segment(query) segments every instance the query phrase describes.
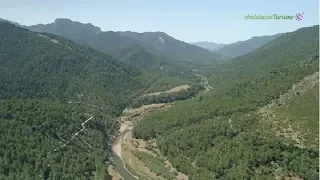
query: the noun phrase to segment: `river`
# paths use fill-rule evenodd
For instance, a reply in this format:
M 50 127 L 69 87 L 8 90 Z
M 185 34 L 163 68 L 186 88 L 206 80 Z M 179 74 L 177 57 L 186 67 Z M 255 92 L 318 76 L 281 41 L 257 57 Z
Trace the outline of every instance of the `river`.
M 152 109 L 156 109 L 164 107 L 168 105 L 169 103 L 167 104 L 157 104 L 145 105 L 139 108 L 131 110 L 131 115 L 127 116 L 120 117 L 121 121 L 125 120 L 126 123 L 121 123 L 120 132 L 113 146 L 113 164 L 115 165 L 115 169 L 120 175 L 124 180 L 137 180 L 138 178 L 132 175 L 126 168 L 122 159 L 121 152 L 122 152 L 121 148 L 121 144 L 123 140 L 127 138 L 127 134 L 131 131 L 133 127 L 132 120 L 134 117 L 138 117 L 135 115 L 142 116 L 146 114 Z M 208 84 L 208 79 L 205 77 L 201 75 L 194 72 L 195 76 L 201 77 L 202 81 L 201 83 L 203 84 L 206 90 L 204 93 L 208 92 L 208 91 L 213 88 Z
M 116 171 L 117 171 L 124 180 L 138 180 L 128 172 L 124 166 L 123 162 L 120 157 L 115 154 L 113 154 L 113 162 L 115 166 Z

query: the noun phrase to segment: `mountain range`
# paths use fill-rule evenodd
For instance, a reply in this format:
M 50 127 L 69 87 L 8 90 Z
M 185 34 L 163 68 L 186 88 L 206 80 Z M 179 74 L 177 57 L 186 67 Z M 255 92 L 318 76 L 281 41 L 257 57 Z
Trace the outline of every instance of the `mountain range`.
M 82 39 L 85 39 L 93 37 L 98 34 L 102 32 L 100 28 L 92 25 L 93 24 L 89 23 L 86 24 L 74 21 L 72 21 L 69 19 L 61 18 L 57 18 L 53 23 L 47 24 L 41 24 L 30 26 L 27 28 L 29 29 L 36 32 L 42 32 L 51 33 L 56 35 L 63 36 L 75 41 L 78 41 Z
M 212 42 L 206 41 L 200 41 L 198 42 L 193 42 L 189 43 L 203 48 L 206 49 L 210 50 L 212 52 L 221 48 L 225 46 L 226 45 L 228 44 L 224 44 L 220 43 L 220 44 Z
M 210 70 L 210 73 L 206 74 L 214 90 L 200 96 L 197 100 L 192 99 L 178 103 L 173 107 L 167 110 L 154 112 L 138 122 L 134 129 L 134 135 L 136 139 L 151 140 L 155 139 L 160 150 L 178 171 L 188 175 L 189 179 L 199 180 L 220 179 L 287 179 L 318 179 L 319 175 L 318 169 L 319 155 L 319 140 L 317 135 L 319 131 L 319 83 L 318 79 L 319 65 L 319 25 L 310 27 L 301 28 L 296 31 L 284 34 L 272 41 L 247 54 L 235 58 Z
M 229 44 L 218 44 L 213 42 L 203 41 L 190 43 L 196 45 L 205 49 L 207 49 L 214 53 L 222 55 L 224 57 L 228 57 L 223 59 L 229 59 L 249 53 L 269 42 L 277 38 L 283 34 L 284 33 L 279 33 L 279 34 L 264 36 L 259 36 L 250 38 L 250 39 Z
M 121 123 L 131 129 L 122 136 L 120 152 L 123 156 L 121 163 L 126 165 L 127 169 L 135 175 L 144 177 L 144 170 L 156 177 L 147 179 L 174 179 L 181 176 L 191 180 L 226 179 L 286 179 L 290 177 L 297 179 L 319 179 L 319 142 L 317 137 L 319 121 L 318 81 L 319 63 L 319 26 L 302 28 L 297 31 L 269 36 L 255 37 L 248 40 L 224 46 L 212 52 L 203 48 L 178 40 L 163 32 L 149 32 L 141 33 L 126 31 L 122 32 L 104 31 L 89 23 L 74 22 L 68 19 L 56 19 L 53 23 L 25 26 L 9 21 L 0 19 L 0 133 L 2 137 L 0 144 L 0 179 L 112 179 L 106 169 L 112 162 L 111 147 Z M 126 118 L 118 118 L 126 107 L 150 90 L 151 87 L 159 88 L 160 96 L 152 96 L 134 105 L 139 106 L 147 102 L 159 103 L 162 97 L 166 98 L 169 106 L 161 110 L 145 111 L 140 114 L 129 115 L 125 113 Z M 191 87 L 181 91 L 183 97 L 188 97 L 189 88 L 198 96 L 189 99 L 176 97 L 179 93 L 161 96 L 162 92 L 168 90 L 171 85 L 183 85 Z M 201 84 L 207 87 L 205 91 L 199 91 L 191 86 Z M 125 124 L 129 118 L 140 118 L 132 126 Z M 218 61 L 227 57 L 235 57 L 228 61 Z M 142 167 L 138 173 L 134 173 L 137 166 Z M 206 69 L 193 69 L 198 66 L 205 67 Z M 126 163 L 132 160 L 139 163 Z M 174 169 L 180 173 L 172 173 Z M 129 154 L 131 158 L 124 158 Z M 128 146 L 124 143 L 133 143 Z
M 56 35 L 65 37 L 83 45 L 88 45 L 100 51 L 112 54 L 113 55 L 117 55 L 121 48 L 127 49 L 127 46 L 137 45 L 153 55 L 174 61 L 179 60 L 186 61 L 198 64 L 230 59 L 249 53 L 281 35 L 281 33 L 274 35 L 254 37 L 244 41 L 240 41 L 229 44 L 219 44 L 212 42 L 203 41 L 191 43 L 187 43 L 176 39 L 163 32 L 148 32 L 140 33 L 129 31 L 102 31 L 100 27 L 95 26 L 90 23 L 83 23 L 64 18 L 56 18 L 53 23 L 45 24 L 40 24 L 29 26 L 20 25 L 18 23 L 2 19 L 0 21 L 7 21 L 14 24 L 36 32 L 42 32 L 51 33 Z
M 115 131 L 116 123 L 115 119 L 130 102 L 133 98 L 150 86 L 156 79 L 152 76 L 109 55 L 79 44 L 63 37 L 47 33 L 33 32 L 7 22 L 0 22 L 0 125 L 0 132 L 2 136 L 0 154 L 7 154 L 0 157 L 0 168 L 5 170 L 0 173 L 0 179 L 80 179 L 84 177 L 102 179 L 108 179 L 108 175 L 105 162 L 109 161 L 111 152 L 110 146 L 112 135 Z M 17 168 L 6 168 L 13 165 Z M 63 168 L 64 172 L 56 169 Z M 7 153 L 17 154 L 12 156 Z
M 75 22 L 68 19 L 58 18 L 53 23 L 47 24 L 40 24 L 27 27 L 29 29 L 36 32 L 45 32 L 54 34 L 65 37 L 80 43 L 91 46 L 94 48 L 104 52 L 112 53 L 116 50 L 124 47 L 133 43 L 137 44 L 152 54 L 157 55 L 172 57 L 172 59 L 176 58 L 181 59 L 190 59 L 194 60 L 198 58 L 220 58 L 220 56 L 200 47 L 183 42 L 172 37 L 163 32 L 148 32 L 140 33 L 127 31 L 123 32 L 108 31 L 104 32 L 99 28 L 94 26 L 91 24 L 84 24 L 79 22 Z
M 72 41 L 60 36 L 46 33 L 42 34 L 24 29 L 4 22 L 0 22 L 0 37 L 2 48 L 0 53 L 1 73 L 0 78 L 2 82 L 0 86 L 1 93 L 0 98 L 6 98 L 18 95 L 27 98 L 44 98 L 54 100 L 62 100 L 67 98 L 73 101 L 82 101 L 96 103 L 103 99 L 107 98 L 110 103 L 109 108 L 116 108 L 116 104 L 120 104 L 126 102 L 119 97 L 126 97 L 134 91 L 139 89 L 143 86 L 139 80 L 140 70 L 126 64 L 107 54 L 96 51 L 91 48 L 77 44 Z M 119 95 L 123 93 L 123 95 L 115 98 L 115 94 Z M 125 84 L 130 86 L 130 88 L 125 88 Z M 96 88 L 95 84 L 100 84 Z M 105 90 L 105 93 L 100 93 Z
M 243 55 L 251 52 L 255 50 L 273 40 L 281 36 L 284 33 L 280 33 L 278 34 L 265 36 L 253 37 L 249 39 L 244 41 L 240 41 L 230 44 L 225 45 L 222 47 L 213 51 L 215 53 L 230 57 L 235 57 Z

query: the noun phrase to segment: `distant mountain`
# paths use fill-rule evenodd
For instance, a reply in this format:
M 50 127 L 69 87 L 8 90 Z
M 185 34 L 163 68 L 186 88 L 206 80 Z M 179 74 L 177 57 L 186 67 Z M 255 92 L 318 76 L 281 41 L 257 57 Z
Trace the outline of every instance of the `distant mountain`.
M 191 60 L 199 60 L 199 58 L 211 59 L 214 58 L 218 59 L 222 56 L 213 53 L 206 49 L 201 48 L 176 39 L 170 36 L 163 32 L 150 32 L 140 33 L 127 31 L 123 32 L 114 32 L 112 31 L 102 32 L 100 28 L 96 27 L 91 24 L 84 24 L 79 22 L 75 22 L 69 19 L 56 19 L 53 23 L 44 25 L 40 24 L 28 27 L 30 30 L 38 32 L 45 32 L 54 34 L 65 37 L 85 45 L 89 45 L 94 48 L 101 51 L 111 53 L 115 50 L 123 47 L 132 43 L 138 44 L 141 47 L 145 49 L 150 53 L 154 55 L 173 57 L 170 59 Z
M 159 144 L 161 154 L 167 158 L 177 170 L 185 174 L 191 179 L 275 179 L 275 173 L 279 174 L 279 179 L 285 179 L 293 174 L 296 179 L 319 179 L 319 141 L 317 137 L 319 130 L 319 85 L 316 76 L 310 83 L 303 83 L 302 87 L 314 87 L 311 93 L 301 89 L 297 84 L 303 80 L 310 79 L 319 69 L 319 25 L 300 29 L 294 32 L 286 33 L 278 38 L 245 55 L 237 57 L 213 69 L 208 82 L 215 88 L 200 99 L 184 101 L 165 111 L 152 113 L 145 118 L 137 122 L 133 130 L 134 138 L 147 140 L 156 139 Z M 294 127 L 289 131 L 283 131 L 289 127 Z M 293 96 L 286 94 L 291 90 Z M 196 166 L 191 165 L 194 161 Z M 276 161 L 277 166 L 273 166 Z M 298 139 L 296 133 L 299 133 Z
M 102 52 L 105 52 L 113 54 L 114 52 L 119 50 L 119 49 L 123 48 L 128 45 L 133 43 L 135 41 L 131 38 L 127 38 L 129 37 L 122 36 L 116 32 L 110 31 L 106 31 L 108 32 L 102 32 L 96 35 L 89 38 L 84 38 L 78 41 L 80 43 L 86 45 L 88 45 Z
M 163 59 L 157 58 L 138 45 L 134 43 L 131 44 L 117 50 L 112 54 L 121 60 L 139 68 L 146 69 L 159 69 L 168 64 L 168 62 L 165 62 Z
M 123 102 L 119 97 L 120 93 L 124 99 L 135 90 L 142 88 L 142 82 L 139 82 L 135 77 L 139 76 L 140 71 L 137 69 L 121 62 L 113 57 L 95 50 L 75 43 L 65 38 L 49 34 L 34 33 L 28 30 L 17 27 L 7 23 L 0 22 L 0 45 L 3 45 L 0 49 L 0 61 L 1 65 L 0 70 L 0 99 L 17 95 L 30 98 L 36 98 L 63 99 L 67 98 L 79 101 L 84 100 L 95 99 L 95 103 L 104 99 L 109 101 L 112 106 Z M 82 97 L 78 100 L 80 93 Z
M 154 54 L 171 56 L 176 57 L 188 57 L 195 58 L 200 57 L 202 58 L 205 57 L 207 58 L 215 56 L 209 50 L 193 45 L 187 43 L 176 39 L 163 32 L 148 32 L 140 33 L 128 31 L 124 31 L 126 32 L 116 32 L 119 34 L 123 36 L 131 38 L 137 41 L 138 45 L 139 44 L 150 52 Z
M 135 43 L 133 43 L 128 45 L 118 49 L 118 50 L 113 52 L 112 55 L 121 60 L 133 66 L 138 68 L 160 73 L 162 74 L 169 75 L 177 76 L 184 79 L 189 77 L 192 73 L 192 69 L 191 68 L 186 66 L 184 62 L 179 62 L 178 60 L 174 61 L 171 59 L 165 57 L 153 55 L 139 45 Z
M 27 30 L 6 22 L 0 22 L 0 125 L 1 143 L 0 154 L 12 153 L 12 154 L 0 156 L 0 170 L 15 163 L 15 168 L 6 168 L 0 175 L 0 179 L 52 179 L 50 178 L 63 179 L 110 179 L 106 167 L 106 162 L 110 163 L 112 137 L 117 128 L 116 118 L 133 98 L 144 91 L 154 81 L 153 77 L 106 54 L 85 46 L 77 44 L 63 37 L 47 33 L 38 33 Z M 28 167 L 26 172 L 22 173 L 25 167 Z M 67 171 L 61 173 L 61 167 Z
M 11 24 L 15 24 L 14 25 L 22 27 L 23 26 L 19 24 L 19 23 L 11 21 L 4 19 L 0 18 L 0 22 L 7 22 Z
M 75 22 L 68 19 L 56 19 L 53 23 L 45 25 L 39 25 L 31 26 L 27 29 L 37 32 L 46 32 L 65 37 L 83 45 L 89 46 L 97 50 L 108 54 L 125 63 L 137 68 L 144 70 L 151 71 L 167 75 L 177 76 L 181 78 L 190 78 L 192 73 L 190 68 L 186 68 L 185 63 L 182 63 L 177 59 L 167 57 L 168 55 L 162 52 L 160 52 L 152 48 L 152 40 L 148 43 L 146 41 L 141 41 L 129 36 L 126 36 L 121 33 L 112 31 L 107 31 L 103 32 L 100 28 L 96 27 L 91 24 L 84 24 L 79 22 Z M 212 54 L 208 51 L 194 46 L 198 49 L 202 50 L 207 53 Z M 155 41 L 153 45 L 158 45 Z
M 251 52 L 265 44 L 277 38 L 283 34 L 281 33 L 279 34 L 267 36 L 255 37 L 248 39 L 250 40 L 242 41 L 238 41 L 238 42 L 226 45 L 221 48 L 214 51 L 213 52 L 226 56 L 233 57 L 240 56 L 248 53 Z
M 51 33 L 56 35 L 63 36 L 75 41 L 92 37 L 102 32 L 100 28 L 92 25 L 93 24 L 89 23 L 86 24 L 74 21 L 72 21 L 69 19 L 61 18 L 57 18 L 53 23 L 47 24 L 41 24 L 30 26 L 27 28 L 29 29 L 36 32 L 42 32 Z
M 200 42 L 195 42 L 189 43 L 195 45 L 208 50 L 213 51 L 217 50 L 225 46 L 227 44 L 218 44 L 213 42 L 203 41 L 198 41 Z

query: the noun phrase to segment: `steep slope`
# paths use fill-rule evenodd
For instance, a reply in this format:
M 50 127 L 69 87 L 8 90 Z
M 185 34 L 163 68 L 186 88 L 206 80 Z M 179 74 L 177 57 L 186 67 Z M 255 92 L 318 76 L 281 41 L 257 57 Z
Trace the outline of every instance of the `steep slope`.
M 308 146 L 302 149 L 294 142 L 278 137 L 270 123 L 265 120 L 258 110 L 284 94 L 305 77 L 318 72 L 319 56 L 318 52 L 319 46 L 319 26 L 303 28 L 291 33 L 287 33 L 247 55 L 241 56 L 215 69 L 210 79 L 210 83 L 213 89 L 201 97 L 177 103 L 170 109 L 163 111 L 156 112 L 139 121 L 134 130 L 135 138 L 152 139 L 157 139 L 157 144 L 162 154 L 166 156 L 177 170 L 188 175 L 191 180 L 222 179 L 271 179 L 292 177 L 298 179 L 318 179 L 319 174 L 318 170 L 319 152 L 318 148 L 313 148 L 319 146 L 318 141 L 310 141 Z M 301 125 L 299 121 L 293 120 L 297 117 L 310 124 L 318 123 L 318 115 L 313 111 L 311 115 L 304 113 L 294 117 L 285 115 L 293 110 L 285 109 L 297 107 L 291 103 L 280 113 L 283 117 L 279 120 L 289 118 L 292 127 L 299 126 L 306 132 L 319 132 L 308 125 Z M 301 111 L 310 112 L 306 110 L 309 106 L 303 98 L 299 106 Z M 316 99 L 315 93 L 310 93 L 308 98 Z
M 208 50 L 212 51 L 212 52 L 221 48 L 225 46 L 227 44 L 218 44 L 213 42 L 203 41 L 198 41 L 200 42 L 195 42 L 189 43 L 195 45 Z
M 28 27 L 30 30 L 38 32 L 45 32 L 54 34 L 68 38 L 84 45 L 88 45 L 100 51 L 111 53 L 115 50 L 123 48 L 123 46 L 132 43 L 134 43 L 145 49 L 150 53 L 162 57 L 169 58 L 173 61 L 177 60 L 192 61 L 196 62 L 203 61 L 209 62 L 213 60 L 220 60 L 222 55 L 212 53 L 208 50 L 178 40 L 162 32 L 150 32 L 140 33 L 125 31 L 127 32 L 115 32 L 109 31 L 105 32 L 101 32 L 100 28 L 94 26 L 90 24 L 84 24 L 79 22 L 75 22 L 68 19 L 56 19 L 54 23 L 44 25 L 42 24 L 32 26 Z
M 127 46 L 128 45 L 132 44 L 134 41 L 133 39 L 119 35 L 118 33 L 111 31 L 106 31 L 108 32 L 103 32 L 95 36 L 88 38 L 84 38 L 78 42 L 82 43 L 81 44 L 87 45 L 102 52 L 106 52 L 112 54 L 113 54 L 118 51 L 118 50 Z
M 319 129 L 319 71 L 313 74 L 305 77 L 298 83 L 293 85 L 291 89 L 287 92 L 280 95 L 278 99 L 275 100 L 266 106 L 262 107 L 259 111 L 264 120 L 271 124 L 275 133 L 286 140 L 290 140 L 298 146 L 303 148 L 306 147 L 311 147 L 318 148 L 319 137 L 313 136 L 318 133 Z
M 30 26 L 29 29 L 33 31 L 51 33 L 68 38 L 78 43 L 89 46 L 102 52 L 107 53 L 124 61 L 127 63 L 142 69 L 155 72 L 155 69 L 158 73 L 186 79 L 195 79 L 191 72 L 191 68 L 182 61 L 176 58 L 171 57 L 167 57 L 168 55 L 162 52 L 156 50 L 150 46 L 156 45 L 156 42 L 152 42 L 152 39 L 149 40 L 151 45 L 146 43 L 147 39 L 145 41 L 141 41 L 129 36 L 124 36 L 120 33 L 111 31 L 102 32 L 99 28 L 95 27 L 90 24 L 83 24 L 79 22 L 74 22 L 68 19 L 56 19 L 54 23 L 43 25 Z M 201 49 L 207 53 L 209 52 L 203 49 Z M 184 59 L 181 56 L 180 59 Z M 162 66 L 166 64 L 166 67 Z
M 150 72 L 157 73 L 162 75 L 175 77 L 187 80 L 197 80 L 196 76 L 193 75 L 191 67 L 189 67 L 182 62 L 178 60 L 172 61 L 171 59 L 164 57 L 157 56 L 150 53 L 143 48 L 139 45 L 135 43 L 132 43 L 132 44 L 125 46 L 122 48 L 120 48 L 111 55 L 113 55 L 119 59 L 127 63 L 140 69 L 142 69 L 146 70 Z
M 111 107 L 119 102 L 123 101 L 128 95 L 142 87 L 142 85 L 137 78 L 141 71 L 119 62 L 112 57 L 83 46 L 78 45 L 69 40 L 63 38 L 48 34 L 43 35 L 30 32 L 30 31 L 13 26 L 7 23 L 1 23 L 1 41 L 2 47 L 0 56 L 1 68 L 1 73 L 0 77 L 4 83 L 1 83 L 1 98 L 5 98 L 17 95 L 25 97 L 47 98 L 54 99 L 64 99 L 68 98 L 75 101 L 92 101 L 92 103 L 101 102 L 107 99 Z M 124 96 L 114 97 L 121 94 Z
M 41 34 L 30 31 L 5 22 L 0 22 L 0 112 L 0 133 L 2 137 L 0 152 L 3 156 L 0 157 L 0 179 L 107 179 L 106 163 L 110 163 L 109 154 L 112 135 L 115 131 L 117 125 L 115 118 L 131 100 L 135 96 L 146 88 L 149 83 L 155 80 L 137 69 L 120 62 L 114 58 L 105 54 L 84 46 L 76 44 L 70 40 L 50 34 Z
M 184 42 L 176 39 L 170 36 L 163 32 L 149 32 L 139 33 L 127 31 L 125 32 L 116 32 L 123 36 L 129 37 L 135 39 L 141 46 L 145 48 L 149 51 L 155 54 L 159 54 L 160 53 L 164 54 L 168 56 L 179 57 L 185 57 L 194 58 L 198 57 L 205 58 L 209 58 L 215 56 L 211 52 L 205 49 Z
M 258 48 L 267 43 L 270 41 L 271 41 L 282 35 L 283 34 L 278 34 L 269 36 L 254 37 L 245 41 L 241 41 L 231 44 L 226 45 L 219 49 L 212 52 L 217 53 L 226 56 L 234 57 L 243 55 L 253 51 Z
M 129 37 L 122 36 L 115 32 L 109 31 L 107 32 L 103 32 L 94 37 L 84 40 L 78 41 L 81 43 L 92 47 L 102 52 L 107 53 L 128 64 L 137 68 L 148 71 L 154 73 L 167 76 L 172 76 L 188 80 L 193 80 L 197 78 L 192 74 L 191 68 L 186 65 L 178 60 L 173 60 L 163 56 L 159 56 L 152 54 L 141 46 L 138 42 Z
M 131 44 L 123 47 L 124 48 L 120 48 L 113 54 L 120 59 L 133 65 L 139 68 L 146 69 L 163 69 L 165 65 L 167 68 L 170 63 L 171 62 L 167 62 L 163 59 L 158 58 L 145 50 L 138 45 L 134 43 Z
M 69 39 L 76 41 L 83 39 L 86 39 L 94 36 L 102 32 L 100 28 L 92 25 L 93 24 L 89 23 L 86 24 L 74 21 L 69 20 L 71 19 L 57 18 L 53 23 L 47 24 L 41 24 L 30 26 L 27 28 L 29 29 L 36 32 L 44 32 L 66 37 Z
M 11 21 L 4 19 L 0 18 L 0 22 L 7 22 L 13 24 L 17 26 L 21 26 L 19 23 Z

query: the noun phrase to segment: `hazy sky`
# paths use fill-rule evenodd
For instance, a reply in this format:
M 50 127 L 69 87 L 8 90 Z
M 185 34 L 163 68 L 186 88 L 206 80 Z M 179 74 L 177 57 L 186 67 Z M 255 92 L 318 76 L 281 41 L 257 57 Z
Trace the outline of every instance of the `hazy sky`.
M 127 30 L 140 32 L 151 31 L 163 31 L 176 38 L 187 42 L 200 41 L 212 41 L 218 43 L 231 43 L 236 41 L 249 39 L 253 36 L 269 35 L 278 33 L 292 31 L 302 27 L 318 24 L 319 18 L 318 9 L 319 7 L 318 0 L 218 0 L 129 0 L 41 0 L 0 0 L 0 17 L 6 19 L 17 22 L 23 25 L 32 25 L 40 23 L 51 23 L 57 18 L 67 18 L 86 23 L 91 23 L 99 27 L 103 30 L 123 31 Z M 304 17 L 302 21 L 290 20 L 244 20 L 244 16 L 249 14 L 266 15 L 278 14 L 285 15 L 294 15 L 304 12 Z

